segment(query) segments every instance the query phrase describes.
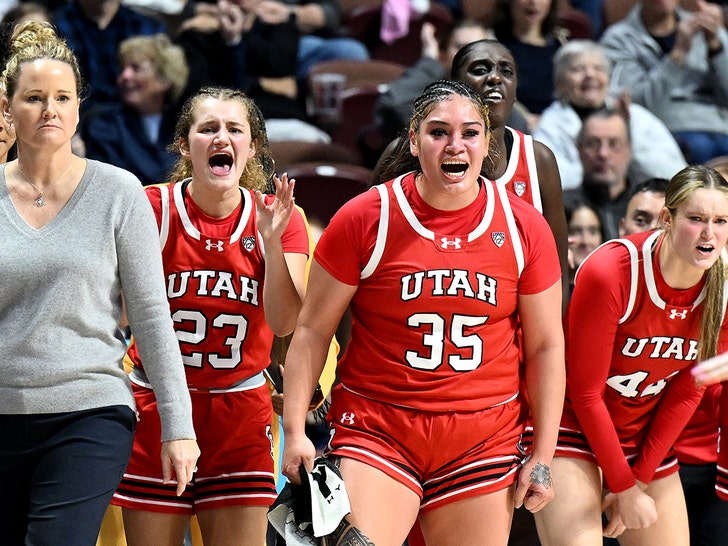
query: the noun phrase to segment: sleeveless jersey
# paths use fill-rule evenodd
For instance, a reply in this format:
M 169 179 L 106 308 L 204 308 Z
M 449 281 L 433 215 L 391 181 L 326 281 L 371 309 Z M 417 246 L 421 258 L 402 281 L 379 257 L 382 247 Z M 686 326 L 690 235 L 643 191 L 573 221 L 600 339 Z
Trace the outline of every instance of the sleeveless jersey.
M 351 340 L 337 370 L 344 387 L 366 397 L 397 405 L 432 411 L 475 411 L 501 404 L 518 396 L 519 383 L 519 353 L 515 333 L 518 294 L 543 291 L 561 278 L 551 231 L 540 214 L 488 180 L 481 179 L 481 201 L 455 213 L 474 215 L 474 229 L 468 233 L 436 233 L 424 226 L 413 210 L 405 191 L 416 192 L 413 173 L 378 186 L 348 203 L 334 218 L 317 245 L 315 257 L 336 279 L 359 286 L 350 304 L 352 315 Z M 359 258 L 358 280 L 345 275 L 346 264 Z M 350 261 L 344 249 L 357 246 Z M 453 213 L 431 209 L 433 215 Z
M 661 232 L 649 232 L 607 242 L 592 253 L 577 272 L 574 294 L 566 317 L 567 347 L 567 395 L 561 427 L 584 431 L 612 490 L 620 491 L 632 485 L 635 477 L 648 482 L 657 465 L 668 452 L 678 434 L 699 402 L 702 392 L 694 386 L 689 370 L 696 359 L 701 313 L 706 292 L 703 282 L 688 290 L 676 290 L 669 287 L 660 275 L 655 244 Z M 639 461 L 630 471 L 620 446 L 640 449 Z
M 506 170 L 502 176 L 495 180 L 497 186 L 503 186 L 509 191 L 535 207 L 539 212 L 543 213 L 543 209 L 534 149 L 534 142 L 531 136 L 506 126 L 505 128 L 513 136 L 513 140 Z
M 265 267 L 263 242 L 256 229 L 256 209 L 252 191 L 242 189 L 242 215 L 230 237 L 212 237 L 200 232 L 191 220 L 185 204 L 185 180 L 171 185 L 151 186 L 145 189 L 158 218 L 168 300 L 183 359 L 189 388 L 211 388 L 228 389 L 263 370 L 269 364 L 273 334 L 266 322 L 262 298 Z M 284 245 L 284 251 L 308 253 L 308 242 L 305 229 L 299 233 L 293 218 L 287 229 L 295 231 L 295 241 Z M 133 343 L 128 353 L 136 367 L 142 367 L 137 347 Z

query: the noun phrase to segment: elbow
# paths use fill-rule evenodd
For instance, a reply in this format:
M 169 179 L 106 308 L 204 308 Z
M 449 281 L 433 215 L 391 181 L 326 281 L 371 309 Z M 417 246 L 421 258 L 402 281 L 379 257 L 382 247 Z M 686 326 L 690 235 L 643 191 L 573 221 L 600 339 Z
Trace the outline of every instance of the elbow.
M 293 333 L 295 326 L 295 320 L 267 320 L 268 324 L 271 330 L 275 336 L 280 337 L 285 337 Z

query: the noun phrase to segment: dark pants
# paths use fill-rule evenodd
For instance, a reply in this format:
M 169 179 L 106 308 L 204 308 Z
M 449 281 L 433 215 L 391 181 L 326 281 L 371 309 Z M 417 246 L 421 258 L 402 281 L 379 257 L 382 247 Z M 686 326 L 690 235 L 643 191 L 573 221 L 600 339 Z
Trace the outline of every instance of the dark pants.
M 112 406 L 76 412 L 55 414 L 0 415 L 0 541 L 3 545 L 60 546 L 91 546 L 95 544 L 105 511 L 126 467 L 130 456 L 136 420 L 132 410 L 126 406 Z
M 728 546 L 728 503 L 718 498 L 715 492 L 716 470 L 716 465 L 690 465 L 680 464 L 680 476 L 684 491 L 687 505 L 690 530 L 690 546 Z

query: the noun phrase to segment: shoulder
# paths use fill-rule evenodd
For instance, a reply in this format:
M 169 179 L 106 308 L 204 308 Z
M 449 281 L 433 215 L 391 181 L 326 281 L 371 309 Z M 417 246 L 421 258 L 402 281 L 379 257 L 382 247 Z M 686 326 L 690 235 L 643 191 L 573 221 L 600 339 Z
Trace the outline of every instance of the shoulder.
M 534 132 L 534 138 L 538 139 L 545 135 L 567 135 L 571 140 L 571 133 L 576 133 L 581 125 L 579 117 L 570 105 L 566 104 L 559 100 L 554 100 L 542 113 L 538 124 Z
M 550 105 L 545 108 L 541 114 L 540 121 L 543 121 L 544 117 L 548 119 L 555 115 L 558 115 L 564 108 L 560 100 L 554 100 Z
M 628 238 L 610 240 L 602 244 L 588 256 L 577 271 L 577 278 L 583 281 L 587 280 L 597 284 L 611 284 L 616 280 L 622 277 L 621 273 L 629 273 L 632 268 L 633 262 L 639 258 L 639 244 Z
M 557 186 L 561 191 L 561 178 L 558 167 L 557 161 L 555 155 L 549 146 L 537 140 L 533 140 L 533 144 L 534 156 L 536 164 L 536 168 L 541 184 Z
M 535 156 L 537 163 L 540 167 L 540 163 L 556 166 L 556 160 L 554 155 L 550 147 L 540 141 L 533 139 L 533 147 Z
M 342 206 L 337 214 L 341 213 L 352 216 L 365 218 L 366 217 L 376 215 L 378 218 L 381 204 L 381 195 L 378 188 L 387 193 L 388 187 L 392 182 L 388 183 L 377 185 L 351 199 Z
M 548 233 L 551 237 L 551 230 L 545 218 L 533 205 L 509 191 L 506 191 L 509 203 L 521 235 L 528 237 L 531 234 L 540 234 L 541 232 Z
M 614 45 L 615 42 L 621 42 L 628 36 L 634 34 L 636 30 L 635 19 L 639 21 L 639 7 L 635 6 L 623 19 L 608 26 L 604 31 L 599 41 L 604 45 Z
M 648 124 L 656 124 L 663 125 L 662 121 L 649 110 L 642 105 L 631 102 L 629 108 L 629 113 L 631 125 Z
M 130 172 L 122 168 L 103 162 L 92 159 L 86 159 L 87 163 L 87 175 L 91 177 L 93 183 L 104 185 L 106 190 L 111 190 L 108 186 L 112 186 L 114 194 L 137 195 L 143 195 L 143 186 L 137 177 Z

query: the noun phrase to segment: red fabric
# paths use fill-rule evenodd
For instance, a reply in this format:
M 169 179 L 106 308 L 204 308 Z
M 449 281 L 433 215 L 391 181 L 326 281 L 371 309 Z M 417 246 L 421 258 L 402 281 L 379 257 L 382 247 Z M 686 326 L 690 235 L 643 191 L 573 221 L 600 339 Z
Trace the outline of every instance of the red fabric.
M 390 212 L 380 224 L 381 199 L 376 188 L 347 203 L 334 218 L 318 242 L 314 257 L 336 280 L 359 287 L 350 305 L 353 320 L 351 340 L 338 368 L 341 381 L 353 390 L 374 399 L 422 409 L 475 411 L 503 402 L 519 392 L 518 348 L 515 337 L 518 294 L 537 294 L 560 280 L 560 269 L 553 236 L 543 217 L 531 206 L 483 179 L 479 198 L 461 211 L 439 211 L 427 206 L 417 194 L 413 174 L 384 185 Z M 376 247 L 379 226 L 383 244 L 382 254 L 370 276 L 361 277 Z M 516 256 L 522 247 L 524 270 L 519 274 Z
M 562 426 L 582 429 L 601 467 L 610 490 L 618 492 L 633 486 L 636 479 L 649 483 L 658 464 L 663 460 L 700 400 L 703 392 L 694 385 L 689 370 L 697 355 L 697 342 L 702 304 L 694 305 L 703 287 L 702 283 L 688 290 L 672 290 L 662 279 L 654 246 L 656 234 L 647 233 L 628 237 L 634 253 L 631 257 L 628 244 L 617 241 L 608 242 L 587 258 L 578 271 L 574 291 L 566 317 L 567 347 L 567 398 Z M 623 448 L 641 448 L 632 470 L 624 457 Z M 631 294 L 634 298 L 633 308 L 625 319 Z M 575 413 L 578 423 L 568 422 Z

